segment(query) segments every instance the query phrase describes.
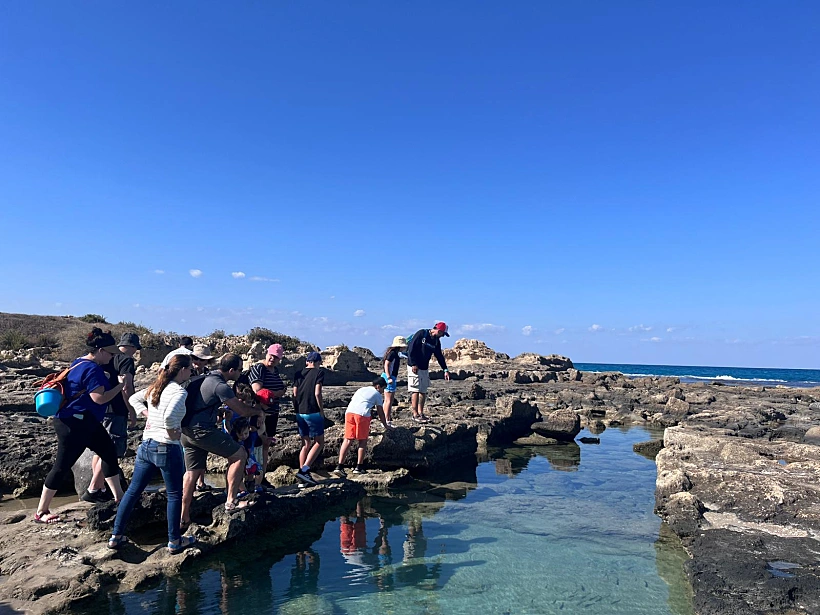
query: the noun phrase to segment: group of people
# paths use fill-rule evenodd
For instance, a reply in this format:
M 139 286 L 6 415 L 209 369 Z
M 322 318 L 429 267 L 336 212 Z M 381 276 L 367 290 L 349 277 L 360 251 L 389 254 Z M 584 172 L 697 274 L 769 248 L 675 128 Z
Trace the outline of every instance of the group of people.
M 114 550 L 127 542 L 125 529 L 138 499 L 158 471 L 166 486 L 169 553 L 179 553 L 195 542 L 195 537 L 183 535 L 190 522 L 194 492 L 211 489 L 204 481 L 208 452 L 223 457 L 228 461 L 226 513 L 233 513 L 255 505 L 244 485 L 247 474 L 256 474 L 255 489 L 273 488 L 264 478 L 279 419 L 281 400 L 287 389 L 278 368 L 285 354 L 281 344 L 269 345 L 265 358 L 243 373 L 243 358 L 230 352 L 222 356 L 210 370 L 214 357 L 206 345 L 194 345 L 191 338 L 182 338 L 180 346 L 165 357 L 154 382 L 144 390 L 134 392 L 135 354 L 141 347 L 137 333 L 125 333 L 118 343 L 110 333 L 95 327 L 86 337 L 87 354 L 72 361 L 64 383 L 64 403 L 52 421 L 57 437 L 57 457 L 46 479 L 34 519 L 36 523 L 60 523 L 61 517 L 50 511 L 51 502 L 66 475 L 87 448 L 93 451 L 91 484 L 81 498 L 92 503 L 113 499 L 120 504 L 108 546 Z M 447 324 L 438 321 L 432 329 L 421 329 L 408 338 L 396 337 L 383 356 L 384 373 L 370 384 L 357 390 L 346 409 L 344 437 L 334 474 L 345 477 L 344 458 L 352 446 L 357 445 L 357 458 L 353 473 L 362 473 L 372 415 L 375 411 L 385 429 L 393 429 L 394 402 L 402 357 L 406 359 L 413 422 L 428 422 L 424 409 L 429 383 L 429 361 L 435 355 L 448 381 L 450 377 L 441 348 L 441 338 L 449 335 Z M 292 396 L 298 433 L 302 441 L 297 476 L 303 485 L 318 483 L 310 471 L 324 449 L 325 418 L 322 391 L 324 380 L 321 354 L 312 350 L 305 358 L 305 367 L 293 376 Z M 127 429 L 136 427 L 137 413 L 147 417 L 130 484 L 124 493 L 118 460 L 127 452 Z

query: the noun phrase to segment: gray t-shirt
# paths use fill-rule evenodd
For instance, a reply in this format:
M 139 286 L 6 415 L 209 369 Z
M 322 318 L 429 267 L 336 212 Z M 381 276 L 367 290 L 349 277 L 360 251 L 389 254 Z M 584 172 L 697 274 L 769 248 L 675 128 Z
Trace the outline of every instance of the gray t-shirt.
M 189 426 L 195 426 L 212 428 L 216 425 L 218 411 L 222 404 L 236 396 L 222 375 L 220 371 L 216 370 L 211 372 L 204 378 L 198 391 L 194 393 L 193 406 L 195 413 L 192 417 Z

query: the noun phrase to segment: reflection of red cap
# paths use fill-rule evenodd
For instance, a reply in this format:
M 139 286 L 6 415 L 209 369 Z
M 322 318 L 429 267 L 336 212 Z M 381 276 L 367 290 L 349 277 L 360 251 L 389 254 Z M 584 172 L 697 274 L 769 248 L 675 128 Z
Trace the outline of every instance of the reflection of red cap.
M 258 401 L 264 404 L 269 406 L 273 404 L 275 399 L 274 395 L 272 391 L 268 389 L 261 389 L 256 393 L 256 397 Z
M 444 335 L 449 337 L 448 327 L 446 323 L 442 322 L 437 322 L 434 326 L 433 328 L 443 333 Z

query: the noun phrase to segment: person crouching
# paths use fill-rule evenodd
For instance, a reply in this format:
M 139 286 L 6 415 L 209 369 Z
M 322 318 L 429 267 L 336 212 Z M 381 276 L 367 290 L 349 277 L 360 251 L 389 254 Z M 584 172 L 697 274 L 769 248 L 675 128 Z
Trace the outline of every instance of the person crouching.
M 383 408 L 383 393 L 388 384 L 382 376 L 374 380 L 370 386 L 358 389 L 351 400 L 345 414 L 345 439 L 340 448 L 338 463 L 333 473 L 344 478 L 345 474 L 343 466 L 344 459 L 351 445 L 356 441 L 358 446 L 357 461 L 353 474 L 364 474 L 364 462 L 371 421 L 371 413 L 374 408 L 386 430 L 394 428 L 387 422 Z

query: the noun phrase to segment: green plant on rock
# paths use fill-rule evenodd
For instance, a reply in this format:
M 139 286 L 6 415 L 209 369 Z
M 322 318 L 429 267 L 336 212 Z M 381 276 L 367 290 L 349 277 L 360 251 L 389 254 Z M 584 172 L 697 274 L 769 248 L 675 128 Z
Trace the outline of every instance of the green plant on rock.
M 54 336 L 47 334 L 41 334 L 35 339 L 34 344 L 35 347 L 42 347 L 55 348 L 60 345 L 58 340 Z
M 221 329 L 216 329 L 208 336 L 215 339 L 223 339 L 227 336 L 226 335 L 225 331 Z
M 25 335 L 16 329 L 12 329 L 4 332 L 0 338 L 0 348 L 4 350 L 9 350 L 16 351 L 21 350 L 30 346 L 29 342 Z
M 129 321 L 124 321 L 117 324 L 125 331 L 129 333 L 133 332 L 141 336 L 146 335 L 150 335 L 154 332 L 149 328 L 141 324 L 137 324 L 133 322 Z
M 77 318 L 80 320 L 87 323 L 94 324 L 99 323 L 104 324 L 108 324 L 108 323 L 104 316 L 97 314 L 89 313 Z
M 277 343 L 281 344 L 286 351 L 296 351 L 300 345 L 305 343 L 300 339 L 282 334 L 263 327 L 253 327 L 247 334 L 249 342 L 253 342 L 260 341 L 266 345 Z

